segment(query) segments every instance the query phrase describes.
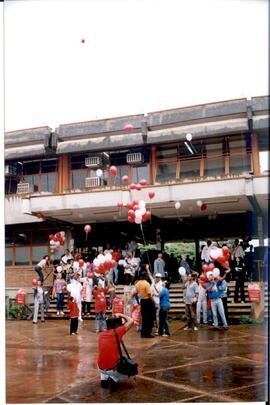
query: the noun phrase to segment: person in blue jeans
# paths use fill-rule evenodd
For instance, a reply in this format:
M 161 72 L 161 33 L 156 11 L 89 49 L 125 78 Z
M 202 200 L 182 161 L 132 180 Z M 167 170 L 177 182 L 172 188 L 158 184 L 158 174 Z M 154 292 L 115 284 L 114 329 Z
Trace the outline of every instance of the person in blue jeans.
M 169 329 L 168 316 L 168 312 L 171 306 L 170 301 L 169 289 L 170 283 L 169 281 L 165 281 L 164 286 L 161 290 L 159 295 L 160 301 L 159 319 L 159 323 L 158 334 L 161 336 L 170 336 L 171 334 Z
M 217 316 L 218 312 L 221 318 L 224 330 L 228 330 L 228 326 L 225 315 L 224 310 L 223 303 L 221 297 L 221 293 L 222 289 L 220 288 L 223 281 L 219 281 L 214 278 L 214 276 L 213 272 L 208 272 L 208 282 L 206 283 L 206 287 L 209 297 L 211 300 L 211 306 L 213 317 L 213 324 L 214 330 L 219 330 L 218 321 L 218 314 Z

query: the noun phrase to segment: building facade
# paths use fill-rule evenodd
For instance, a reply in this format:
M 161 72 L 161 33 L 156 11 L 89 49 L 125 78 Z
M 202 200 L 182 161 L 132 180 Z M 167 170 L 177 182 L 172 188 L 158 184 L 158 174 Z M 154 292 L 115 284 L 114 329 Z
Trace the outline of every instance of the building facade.
M 50 254 L 49 235 L 62 230 L 66 232 L 65 244 L 54 257 L 61 256 L 64 248 L 104 246 L 108 243 L 122 245 L 129 239 L 142 240 L 141 226 L 128 222 L 126 208 L 117 208 L 120 201 L 125 205 L 133 199 L 144 200 L 153 218 L 143 224 L 144 237 L 147 243 L 160 243 L 185 240 L 195 241 L 198 250 L 200 240 L 252 237 L 258 239 L 261 247 L 268 236 L 269 128 L 269 96 L 246 99 L 232 100 L 150 113 L 146 116 L 138 115 L 61 125 L 54 132 L 48 127 L 44 127 L 14 131 L 5 133 L 5 206 L 6 244 L 5 248 L 6 286 L 12 288 L 29 285 L 33 276 L 33 267 L 46 253 Z M 130 190 L 130 183 L 137 183 L 144 178 L 148 184 L 140 190 Z M 87 239 L 84 232 L 84 224 L 91 224 L 92 230 Z M 117 176 L 111 176 L 109 169 L 110 165 L 117 166 Z M 207 205 L 203 211 L 198 205 L 198 199 Z M 123 175 L 128 175 L 129 183 L 122 183 Z M 155 193 L 154 199 L 149 198 L 149 190 Z M 180 202 L 180 208 L 175 209 L 175 202 Z

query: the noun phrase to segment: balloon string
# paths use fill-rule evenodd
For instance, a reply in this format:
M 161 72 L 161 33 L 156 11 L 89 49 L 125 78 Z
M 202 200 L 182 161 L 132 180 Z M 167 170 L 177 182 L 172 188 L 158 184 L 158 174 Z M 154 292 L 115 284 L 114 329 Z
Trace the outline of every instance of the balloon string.
M 142 223 L 141 222 L 140 227 L 142 234 L 143 238 L 144 246 L 146 246 L 145 236 L 144 235 Z M 146 248 L 146 252 L 149 266 L 151 272 L 152 274 L 152 270 L 150 261 L 148 251 Z

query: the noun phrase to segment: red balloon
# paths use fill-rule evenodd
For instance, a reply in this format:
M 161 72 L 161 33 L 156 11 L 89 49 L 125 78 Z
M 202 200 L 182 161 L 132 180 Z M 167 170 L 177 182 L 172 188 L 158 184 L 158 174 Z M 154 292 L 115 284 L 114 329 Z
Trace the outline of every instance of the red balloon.
M 142 215 L 142 222 L 146 222 L 148 219 L 147 213 L 146 213 Z
M 150 191 L 148 194 L 149 198 L 152 199 L 155 197 L 155 192 Z
M 200 208 L 201 208 L 201 211 L 205 211 L 207 209 L 207 205 L 204 203 L 203 203 Z
M 107 261 L 107 259 L 104 263 L 104 269 L 106 270 L 110 269 L 111 265 L 111 261 Z
M 86 262 L 86 267 L 89 268 L 91 267 L 91 263 L 90 262 Z
M 136 184 L 132 183 L 131 183 L 130 187 L 129 185 L 130 190 L 136 190 Z
M 141 179 L 139 183 L 141 186 L 146 186 L 147 184 L 147 180 L 145 179 Z
M 93 278 L 93 273 L 89 272 L 87 274 L 88 279 L 89 278 Z
M 118 203 L 118 208 L 122 208 L 123 207 L 123 203 L 124 202 L 120 201 Z
M 202 266 L 202 270 L 205 272 L 207 272 L 209 267 L 207 264 L 203 264 Z M 210 270 L 210 269 L 209 268 L 209 270 Z
M 204 274 L 200 275 L 200 280 L 204 282 L 208 280 L 207 279 L 206 275 L 202 275 Z
M 142 186 L 139 184 L 136 185 L 136 190 L 139 191 L 142 189 Z
M 215 268 L 215 267 L 214 263 L 210 263 L 208 266 L 208 270 L 211 271 Z
M 49 240 L 53 240 L 54 239 L 54 235 L 52 234 L 49 235 Z
M 54 236 L 53 239 L 56 243 L 58 241 L 58 237 L 56 236 Z
M 103 263 L 101 263 L 98 268 L 99 268 L 99 269 L 101 272 L 105 270 L 105 262 Z
M 64 241 L 62 239 L 60 242 L 61 247 L 62 246 L 64 246 Z
M 32 286 L 37 286 L 37 281 L 38 280 L 34 279 L 32 281 Z
M 84 264 L 84 260 L 80 259 L 79 261 L 79 265 L 81 268 Z
M 131 208 L 128 212 L 128 216 L 134 217 L 135 219 L 135 211 L 132 209 Z
M 115 166 L 111 166 L 109 169 L 109 171 L 112 176 L 116 176 L 117 174 L 117 168 Z
M 81 39 L 81 43 L 85 43 L 85 39 Z
M 132 203 L 133 206 L 138 205 L 139 205 L 139 200 L 133 200 Z
M 121 179 L 123 183 L 128 183 L 129 181 L 129 179 L 127 175 L 122 176 L 122 179 Z
M 135 217 L 128 216 L 128 220 L 130 223 L 134 223 L 135 221 Z
M 134 205 L 133 208 L 134 212 L 135 211 L 140 209 L 139 205 Z
M 150 219 L 151 217 L 151 212 L 150 211 L 146 211 L 145 215 L 147 215 L 147 219 Z
M 84 230 L 87 234 L 88 233 L 91 231 L 91 226 L 89 225 L 85 225 Z
M 230 269 L 230 265 L 228 260 L 225 260 L 224 264 L 223 262 L 223 267 L 227 269 Z
M 125 124 L 124 130 L 127 134 L 128 133 L 132 132 L 134 128 L 132 124 L 127 124 L 126 126 Z

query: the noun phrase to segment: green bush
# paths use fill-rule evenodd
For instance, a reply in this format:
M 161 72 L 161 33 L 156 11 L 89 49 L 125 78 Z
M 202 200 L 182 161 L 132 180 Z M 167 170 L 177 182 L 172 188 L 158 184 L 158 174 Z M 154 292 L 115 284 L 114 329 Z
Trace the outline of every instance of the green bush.
M 25 306 L 24 305 L 12 304 L 8 309 L 8 315 L 18 320 L 22 320 L 27 319 L 27 310 Z
M 249 318 L 245 316 L 240 316 L 239 319 L 239 323 L 242 324 L 262 324 L 263 322 L 262 320 L 258 320 Z

